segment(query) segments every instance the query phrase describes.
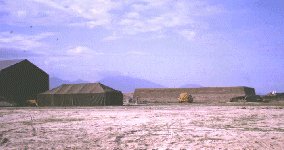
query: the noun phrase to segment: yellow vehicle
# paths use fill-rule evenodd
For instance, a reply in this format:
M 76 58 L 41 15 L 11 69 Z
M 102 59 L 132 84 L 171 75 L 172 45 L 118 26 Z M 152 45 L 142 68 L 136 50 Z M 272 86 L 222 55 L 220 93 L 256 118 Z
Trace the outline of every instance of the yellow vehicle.
M 192 103 L 193 101 L 193 97 L 189 94 L 185 92 L 183 93 L 181 93 L 178 99 L 179 101 L 179 103 L 187 102 Z

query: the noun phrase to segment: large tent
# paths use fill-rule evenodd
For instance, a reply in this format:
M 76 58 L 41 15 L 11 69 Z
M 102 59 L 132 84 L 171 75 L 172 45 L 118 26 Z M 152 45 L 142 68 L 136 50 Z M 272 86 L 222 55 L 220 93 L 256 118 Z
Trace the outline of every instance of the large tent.
M 0 99 L 9 103 L 13 103 L 18 106 L 25 106 L 27 100 L 36 99 L 37 95 L 49 89 L 49 75 L 41 69 L 26 59 L 20 59 L 18 60 L 4 60 L 0 61 Z
M 119 91 L 113 89 L 107 86 L 100 83 L 88 83 L 84 84 L 64 84 L 58 87 L 40 94 L 38 95 L 38 99 L 37 99 L 39 106 L 102 106 L 119 105 L 123 105 L 123 94 Z

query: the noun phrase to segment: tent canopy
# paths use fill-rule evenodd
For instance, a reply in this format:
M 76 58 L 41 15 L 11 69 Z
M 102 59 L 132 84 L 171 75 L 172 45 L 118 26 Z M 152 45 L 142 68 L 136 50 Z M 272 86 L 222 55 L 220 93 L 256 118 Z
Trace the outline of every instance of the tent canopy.
M 123 103 L 123 94 L 119 91 L 113 89 L 107 86 L 100 83 L 86 83 L 82 84 L 64 84 L 58 87 L 40 94 L 38 96 L 38 102 L 39 106 L 88 106 L 109 105 L 122 105 Z
M 47 91 L 41 94 L 80 94 L 95 93 L 99 93 L 110 92 L 117 91 L 107 86 L 100 83 L 85 83 L 83 84 L 63 84 L 60 86 L 51 90 Z

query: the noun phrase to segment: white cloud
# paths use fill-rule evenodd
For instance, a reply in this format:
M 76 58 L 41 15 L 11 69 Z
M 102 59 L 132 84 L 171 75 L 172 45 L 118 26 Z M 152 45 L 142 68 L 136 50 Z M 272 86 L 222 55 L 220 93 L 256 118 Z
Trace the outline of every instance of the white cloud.
M 142 4 L 133 4 L 130 6 L 131 10 L 125 14 L 119 22 L 119 24 L 122 28 L 126 34 L 134 34 L 146 32 L 154 32 L 164 30 L 168 28 L 178 27 L 183 26 L 190 24 L 191 20 L 187 14 L 183 12 L 184 6 L 180 2 L 172 3 L 168 0 L 169 1 L 143 1 L 146 3 Z
M 1 21 L 8 24 L 15 24 L 22 25 L 26 24 L 66 26 L 78 26 L 91 28 L 95 28 L 99 26 L 114 32 L 119 33 L 120 37 L 142 33 L 159 33 L 174 29 L 179 34 L 185 29 L 190 28 L 193 30 L 198 30 L 202 25 L 200 24 L 207 24 L 199 20 L 205 16 L 216 15 L 225 11 L 221 5 L 216 5 L 210 4 L 205 1 L 185 0 L 164 0 L 160 1 L 156 0 L 115 0 L 117 1 L 109 0 L 78 0 L 74 1 L 66 0 L 57 1 L 51 0 L 30 0 L 24 3 L 21 2 L 21 6 L 17 4 L 20 2 L 16 0 L 14 1 L 7 1 L 2 11 L 9 12 L 9 16 L 0 20 Z M 113 40 L 118 39 L 118 36 L 114 35 L 110 35 L 103 40 Z
M 34 35 L 30 35 L 18 34 L 7 32 L 0 32 L 0 47 L 10 48 L 14 49 L 33 50 L 33 49 L 41 47 L 42 48 L 47 46 L 47 44 L 43 42 L 43 39 L 45 39 L 54 35 L 56 34 L 51 32 L 46 32 Z
M 23 10 L 20 10 L 16 12 L 18 17 L 26 17 L 27 13 L 27 12 Z
M 89 0 L 73 1 L 65 0 L 59 1 L 55 3 L 47 0 L 34 0 L 43 5 L 45 5 L 54 9 L 60 10 L 60 11 L 65 13 L 70 19 L 71 25 L 77 25 L 86 26 L 92 28 L 96 27 L 97 26 L 107 25 L 111 24 L 112 16 L 110 12 L 108 12 L 112 10 L 120 7 L 119 3 L 111 1 L 112 0 Z M 80 19 L 74 23 L 73 22 L 75 18 L 82 18 Z
M 64 56 L 67 57 L 86 57 L 91 58 L 95 57 L 99 55 L 110 56 L 124 56 L 126 55 L 131 56 L 129 55 L 136 56 L 134 55 L 143 56 L 148 55 L 148 54 L 142 51 L 138 51 L 132 50 L 134 51 L 129 51 L 122 53 L 108 53 L 97 51 L 94 50 L 88 47 L 84 46 L 74 46 L 76 47 L 69 48 L 66 52 Z
M 71 48 L 67 50 L 66 54 L 68 55 L 66 56 L 70 56 L 74 57 L 72 56 L 78 57 L 76 56 L 82 57 L 80 56 L 91 57 L 97 55 L 102 55 L 105 53 L 95 51 L 90 48 L 83 46 L 78 46 Z
M 194 38 L 198 30 L 207 28 L 208 24 L 199 18 L 217 15 L 224 12 L 224 8 L 220 5 L 213 5 L 209 4 L 204 1 L 193 1 L 185 0 L 175 1 L 171 0 L 159 1 L 144 0 L 137 3 L 133 3 L 129 4 L 130 9 L 122 15 L 121 19 L 118 20 L 118 28 L 121 29 L 123 34 L 129 35 L 133 35 L 141 33 L 161 33 L 169 31 L 174 31 L 178 34 L 182 34 L 185 38 L 190 39 Z M 184 30 L 188 28 L 192 30 L 189 32 Z
M 183 30 L 179 32 L 180 35 L 184 37 L 188 40 L 190 41 L 194 40 L 196 36 L 196 32 L 191 30 Z
M 104 38 L 103 37 L 103 41 L 111 41 L 116 40 L 122 37 L 118 35 L 116 35 L 118 34 L 114 32 L 113 34 Z
M 17 25 L 24 25 L 28 24 L 41 25 L 58 25 L 62 26 L 71 25 L 85 25 L 91 28 L 96 26 L 107 25 L 111 24 L 112 16 L 109 11 L 118 8 L 120 4 L 116 2 L 109 0 L 87 0 L 75 1 L 63 0 L 59 1 L 47 0 L 29 0 L 23 3 L 22 1 L 18 0 L 4 2 L 4 5 L 0 5 L 0 9 L 5 12 L 6 12 L 10 15 L 0 18 L 3 23 Z

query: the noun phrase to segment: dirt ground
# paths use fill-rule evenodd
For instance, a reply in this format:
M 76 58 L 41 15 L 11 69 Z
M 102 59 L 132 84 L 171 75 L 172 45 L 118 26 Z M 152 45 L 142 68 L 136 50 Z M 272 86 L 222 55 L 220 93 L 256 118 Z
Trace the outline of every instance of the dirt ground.
M 231 149 L 284 149 L 284 110 L 283 106 L 216 106 L 194 105 L 163 105 L 161 106 L 130 106 L 108 107 L 89 107 L 55 108 L 0 108 L 0 149 Z

